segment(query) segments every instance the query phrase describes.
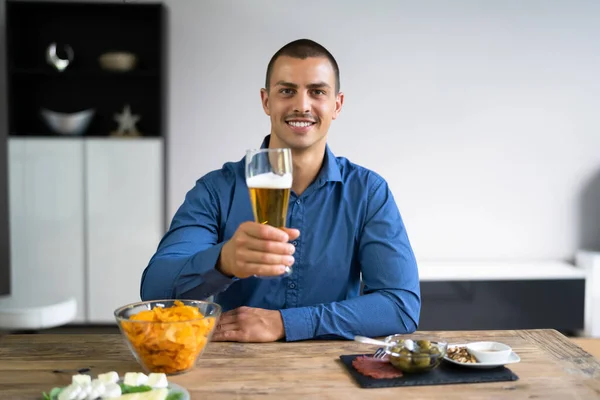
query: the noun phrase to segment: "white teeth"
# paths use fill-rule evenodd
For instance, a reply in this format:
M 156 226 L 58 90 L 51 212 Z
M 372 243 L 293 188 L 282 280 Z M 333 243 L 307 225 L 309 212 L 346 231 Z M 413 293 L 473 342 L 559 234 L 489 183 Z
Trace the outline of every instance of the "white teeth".
M 307 127 L 313 124 L 312 122 L 305 122 L 289 121 L 288 124 L 295 127 Z

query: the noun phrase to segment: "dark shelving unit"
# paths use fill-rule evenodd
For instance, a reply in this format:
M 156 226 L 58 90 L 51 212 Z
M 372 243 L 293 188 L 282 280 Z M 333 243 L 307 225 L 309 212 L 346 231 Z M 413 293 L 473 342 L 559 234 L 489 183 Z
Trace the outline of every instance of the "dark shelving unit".
M 121 113 L 127 103 L 132 113 L 142 116 L 136 126 L 143 136 L 154 137 L 165 136 L 165 67 L 164 41 L 165 11 L 162 3 L 125 3 L 21 1 L 7 0 L 6 5 L 6 18 L 8 105 L 8 127 L 10 136 L 42 136 L 73 137 L 52 132 L 40 115 L 41 108 L 63 113 L 72 113 L 94 108 L 95 114 L 83 136 L 101 137 L 110 135 L 119 125 L 112 119 L 116 113 Z M 134 53 L 137 57 L 137 64 L 134 70 L 126 72 L 113 72 L 102 69 L 98 60 L 100 55 L 112 51 L 124 51 Z M 46 61 L 47 48 L 53 42 L 57 44 L 58 55 L 64 57 L 61 51 L 67 43 L 74 50 L 74 59 L 64 71 L 59 72 Z

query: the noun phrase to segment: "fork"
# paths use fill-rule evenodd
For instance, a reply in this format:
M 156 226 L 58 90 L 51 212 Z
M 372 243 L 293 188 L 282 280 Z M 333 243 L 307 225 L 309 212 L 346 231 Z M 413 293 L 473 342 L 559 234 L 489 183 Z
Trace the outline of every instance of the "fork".
M 377 359 L 381 359 L 385 357 L 386 356 L 386 352 L 384 348 L 381 347 L 376 350 L 372 357 Z

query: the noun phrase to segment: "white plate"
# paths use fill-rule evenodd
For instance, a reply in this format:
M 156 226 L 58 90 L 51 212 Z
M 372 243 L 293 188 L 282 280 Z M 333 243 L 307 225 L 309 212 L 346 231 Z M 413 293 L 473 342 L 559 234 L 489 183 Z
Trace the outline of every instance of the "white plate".
M 182 392 L 183 394 L 181 400 L 189 400 L 191 399 L 190 394 L 185 388 L 181 386 L 171 382 L 169 382 L 169 394 L 171 394 L 175 392 Z
M 168 381 L 168 389 L 169 389 L 168 393 L 169 395 L 177 392 L 181 392 L 184 394 L 183 395 L 180 400 L 191 400 L 190 393 L 183 387 L 170 381 Z M 121 384 L 123 381 L 121 378 L 117 383 Z M 167 376 L 167 381 L 169 377 L 170 376 Z
M 520 358 L 513 350 L 506 361 L 498 363 L 463 363 L 453 360 L 446 355 L 445 354 L 444 360 L 454 364 L 470 368 L 481 369 L 488 369 L 495 368 L 506 365 L 520 362 Z M 448 348 L 455 347 L 465 347 L 467 344 L 452 344 L 447 346 Z
M 183 387 L 174 383 L 170 382 L 168 382 L 168 389 L 169 389 L 168 393 L 171 394 L 178 392 L 184 393 L 180 400 L 191 400 L 190 393 Z M 122 380 L 120 380 L 116 383 L 122 383 Z

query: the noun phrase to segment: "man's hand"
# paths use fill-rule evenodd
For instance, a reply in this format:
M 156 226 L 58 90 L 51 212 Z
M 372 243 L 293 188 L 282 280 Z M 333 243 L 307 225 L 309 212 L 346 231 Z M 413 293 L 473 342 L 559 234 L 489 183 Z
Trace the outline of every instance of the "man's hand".
M 214 341 L 257 342 L 271 342 L 276 341 L 285 337 L 285 331 L 280 311 L 246 307 L 241 307 L 222 314 L 211 339 Z
M 298 230 L 285 228 L 281 229 L 253 222 L 246 222 L 240 225 L 232 237 L 222 248 L 217 268 L 225 275 L 241 278 L 246 278 L 254 275 L 259 276 L 276 276 L 284 274 L 286 266 L 291 266 L 294 262 L 293 254 L 295 250 L 294 246 L 288 242 L 297 238 L 301 234 Z

